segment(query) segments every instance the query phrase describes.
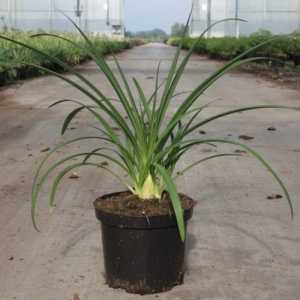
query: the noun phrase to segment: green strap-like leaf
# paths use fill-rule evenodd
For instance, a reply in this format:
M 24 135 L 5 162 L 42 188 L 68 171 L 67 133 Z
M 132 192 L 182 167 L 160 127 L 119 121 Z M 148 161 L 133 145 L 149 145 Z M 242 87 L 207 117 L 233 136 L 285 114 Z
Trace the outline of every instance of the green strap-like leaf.
M 44 174 L 40 176 L 35 185 L 35 189 L 33 194 L 32 195 L 32 203 L 34 203 L 37 201 L 38 195 L 41 190 L 43 185 L 48 178 L 51 173 L 60 166 L 67 162 L 71 160 L 73 160 L 79 157 L 84 157 L 88 158 L 84 160 L 83 163 L 92 156 L 95 156 L 107 159 L 115 164 L 124 170 L 127 171 L 126 167 L 121 163 L 117 160 L 110 156 L 106 154 L 101 153 L 97 153 L 93 151 L 94 152 L 88 153 L 80 153 L 69 156 L 62 159 L 47 168 L 47 170 Z M 109 149 L 104 147 L 102 148 L 97 149 L 98 151 L 103 150 L 111 150 Z M 48 204 L 51 206 L 54 204 L 50 203 Z
M 116 93 L 126 112 L 132 124 L 134 129 L 138 128 L 136 116 L 133 111 L 131 105 L 130 105 L 126 96 L 121 87 L 119 82 L 114 74 L 112 70 L 103 57 L 88 37 L 78 25 L 66 14 L 62 13 L 73 25 L 75 27 L 86 42 L 88 47 L 87 48 L 88 53 L 89 53 L 108 80 Z
M 123 70 L 120 64 L 115 55 L 113 55 L 114 60 L 116 65 L 118 69 L 124 84 L 128 95 L 132 105 L 132 107 L 135 111 L 135 113 L 138 113 L 138 109 L 137 109 L 135 101 L 127 79 Z
M 98 140 L 105 140 L 107 139 L 102 137 L 96 136 L 88 136 L 86 137 L 81 137 L 66 141 L 59 144 L 51 150 L 48 153 L 41 162 L 38 167 L 33 181 L 32 189 L 32 193 L 33 195 L 36 185 L 37 181 L 40 175 L 42 169 L 46 162 L 54 153 L 68 145 L 85 140 L 89 140 L 93 139 Z
M 109 66 L 101 55 L 99 55 L 99 51 L 96 49 L 94 45 L 88 37 L 72 19 L 63 13 L 62 13 L 76 28 L 87 43 L 87 47 L 83 47 L 76 43 L 66 38 L 57 35 L 51 34 L 47 36 L 55 37 L 63 40 L 82 50 L 85 50 L 94 60 L 109 81 L 119 97 L 119 99 L 127 113 L 133 125 L 133 128 L 136 129 L 140 125 L 139 121 L 139 117 L 138 113 L 134 113 L 126 98 L 120 85 Z M 125 121 L 120 114 L 105 96 L 96 88 L 90 83 L 91 87 L 105 102 L 111 111 L 110 116 L 113 120 L 117 120 L 119 124 L 122 128 L 126 128 L 126 134 L 129 134 L 129 137 L 132 143 L 135 144 L 135 140 L 132 135 L 130 130 Z M 118 63 L 118 67 L 125 84 L 127 83 L 126 77 L 125 77 L 119 64 Z M 128 85 L 125 86 L 129 89 L 130 96 L 132 96 L 130 89 Z M 101 106 L 101 108 L 108 112 L 106 108 Z M 135 99 L 129 98 L 133 101 Z
M 216 115 L 202 121 L 196 124 L 185 132 L 186 135 L 194 131 L 200 127 L 210 122 L 224 117 L 230 115 L 247 111 L 262 109 L 283 109 L 296 110 L 300 110 L 300 107 L 293 107 L 277 105 L 258 105 L 256 106 L 245 107 L 241 108 L 232 110 L 219 114 Z
M 240 21 L 245 22 L 245 20 L 237 18 L 228 18 L 216 22 L 212 24 L 202 32 L 184 58 L 181 63 L 177 70 L 171 68 L 170 72 L 172 72 L 172 78 L 171 82 L 168 81 L 165 89 L 165 93 L 162 98 L 161 104 L 159 110 L 157 120 L 158 126 L 160 127 L 162 120 L 163 120 L 170 102 L 182 76 L 188 62 L 193 53 L 194 49 L 198 43 L 210 29 L 221 23 L 231 21 Z M 179 56 L 180 53 L 177 52 L 173 62 L 176 68 Z M 180 51 L 182 47 L 182 42 L 176 51 Z M 189 19 L 192 18 L 190 14 Z
M 61 134 L 61 135 L 65 135 L 64 134 L 66 131 L 69 125 L 75 116 L 84 109 L 85 109 L 85 106 L 82 106 L 74 110 L 66 117 L 62 127 Z
M 267 161 L 257 152 L 250 147 L 244 144 L 234 141 L 230 140 L 218 139 L 208 139 L 204 140 L 197 139 L 184 142 L 182 147 L 180 148 L 182 149 L 187 148 L 191 148 L 192 146 L 201 144 L 206 143 L 220 143 L 227 144 L 236 145 L 244 149 L 253 156 L 265 166 L 265 167 L 271 174 L 277 182 L 282 189 L 288 202 L 292 219 L 294 215 L 294 211 L 292 202 L 288 191 L 286 187 L 280 178 Z
M 16 40 L 10 38 L 6 36 L 0 35 L 0 39 L 3 39 L 14 44 L 16 44 L 33 52 L 41 56 L 46 58 L 62 67 L 64 69 L 71 73 L 77 77 L 85 84 L 95 92 L 102 98 L 106 97 L 101 93 L 99 89 L 98 89 L 86 78 L 83 75 L 76 71 L 70 66 L 66 63 L 56 57 L 52 56 L 47 53 L 36 48 Z M 49 33 L 49 36 L 53 36 L 57 38 L 62 39 L 70 43 L 74 46 L 80 48 L 78 49 L 82 49 L 82 47 L 76 43 L 66 38 L 56 35 L 50 35 Z M 50 71 L 50 69 L 39 66 L 41 70 L 48 72 L 46 70 Z M 37 65 L 31 65 L 37 69 Z M 23 65 L 27 62 L 22 62 Z M 51 74 L 54 75 L 54 73 Z
M 184 214 L 179 196 L 177 192 L 176 187 L 171 177 L 163 166 L 156 164 L 155 166 L 158 170 L 162 178 L 170 197 L 175 214 L 178 228 L 181 239 L 183 242 L 185 239 L 185 229 Z
M 84 163 L 80 162 L 81 163 L 76 163 L 69 166 L 59 173 L 57 177 L 56 177 L 52 186 L 50 195 L 49 199 L 49 203 L 54 204 L 56 193 L 59 185 L 62 179 L 70 172 L 75 169 L 80 168 L 84 166 L 91 166 L 95 167 L 100 168 L 108 172 L 116 178 L 123 184 L 127 186 L 131 191 L 133 189 L 129 186 L 127 184 L 119 175 L 112 171 L 104 167 L 99 164 L 93 163 L 87 163 L 89 162 Z M 37 225 L 35 216 L 36 206 L 36 201 L 32 204 L 31 211 L 31 215 L 34 228 L 38 231 L 39 231 L 39 229 Z
M 130 153 L 122 144 L 117 134 L 115 134 L 114 130 L 102 116 L 89 106 L 85 105 L 78 101 L 74 100 L 60 100 L 51 105 L 51 107 L 66 102 L 72 102 L 80 105 L 84 108 L 88 110 L 100 123 L 103 127 L 104 127 L 105 131 L 100 130 L 109 138 L 106 140 L 117 146 L 120 150 L 123 156 L 127 158 L 128 162 L 134 163 L 134 158 Z M 63 130 L 65 130 L 71 121 L 71 120 L 82 110 L 78 108 L 71 112 L 67 117 L 63 126 Z M 125 134 L 129 139 L 130 137 L 126 135 L 126 129 L 124 129 Z
M 151 113 L 150 108 L 145 95 L 142 88 L 141 87 L 137 79 L 135 78 L 133 78 L 133 81 L 135 85 L 141 101 L 142 101 L 144 111 L 146 112 L 148 122 L 150 122 L 151 118 Z
M 88 162 L 84 163 L 82 162 L 80 163 L 76 163 L 72 165 L 67 167 L 62 171 L 58 174 L 53 183 L 50 194 L 49 201 L 50 203 L 54 204 L 55 200 L 55 197 L 60 183 L 65 176 L 70 172 L 75 169 L 80 168 L 86 166 L 91 166 L 95 167 L 100 168 L 108 172 L 116 178 L 123 184 L 130 189 L 130 185 L 129 187 L 125 181 L 117 174 L 109 169 L 105 167 L 100 164 Z
M 204 162 L 217 158 L 224 157 L 228 157 L 232 156 L 234 157 L 241 156 L 240 154 L 236 154 L 230 153 L 226 154 L 227 153 L 223 154 L 218 154 L 207 157 L 206 157 L 191 164 L 182 170 L 177 172 L 176 176 L 172 179 L 174 180 L 178 178 L 180 176 L 182 176 L 187 172 L 193 168 Z
M 215 73 L 215 74 L 211 76 L 206 80 L 188 96 L 186 100 L 182 103 L 170 120 L 160 137 L 160 141 L 157 146 L 158 148 L 162 148 L 166 143 L 171 132 L 174 128 L 178 122 L 180 120 L 184 117 L 186 113 L 203 92 L 227 72 L 243 64 L 259 60 L 265 60 L 265 57 L 253 57 L 255 58 L 250 58 L 242 60 L 238 60 L 228 64 L 223 68 Z

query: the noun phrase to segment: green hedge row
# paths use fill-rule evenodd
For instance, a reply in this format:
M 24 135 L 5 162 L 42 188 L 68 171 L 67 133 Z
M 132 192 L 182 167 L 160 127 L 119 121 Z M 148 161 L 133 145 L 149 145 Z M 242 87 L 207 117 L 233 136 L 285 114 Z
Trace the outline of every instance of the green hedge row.
M 231 37 L 200 39 L 195 48 L 195 52 L 199 54 L 207 54 L 211 58 L 228 60 L 233 58 L 254 46 L 273 37 L 269 32 L 257 32 L 248 37 L 241 37 L 239 38 Z M 261 56 L 273 58 L 277 58 L 283 60 L 292 60 L 296 65 L 300 65 L 300 35 L 296 35 L 294 36 L 282 36 L 268 44 L 251 53 L 251 56 Z M 182 40 L 183 49 L 188 49 L 195 43 L 196 39 L 194 38 L 175 38 L 177 37 L 168 39 L 168 44 L 174 46 L 178 46 Z
M 31 63 L 46 67 L 56 71 L 62 72 L 64 71 L 62 67 L 29 50 L 7 41 L 0 39 L 0 87 L 16 80 L 28 78 L 36 76 L 43 75 L 43 72 L 33 67 L 23 65 L 21 62 Z M 31 38 L 30 33 L 12 32 L 10 33 L 5 33 L 5 35 L 22 42 L 28 44 L 41 50 L 48 54 L 56 57 L 70 65 L 76 65 L 89 59 L 89 56 L 83 51 L 74 46 L 69 43 L 50 37 L 45 37 Z M 131 48 L 142 43 L 140 40 L 131 39 L 125 40 L 115 40 L 97 36 L 90 36 L 100 53 L 104 55 L 113 52 L 117 52 Z M 84 42 L 78 34 L 63 34 L 63 36 L 76 42 L 80 45 L 84 47 Z

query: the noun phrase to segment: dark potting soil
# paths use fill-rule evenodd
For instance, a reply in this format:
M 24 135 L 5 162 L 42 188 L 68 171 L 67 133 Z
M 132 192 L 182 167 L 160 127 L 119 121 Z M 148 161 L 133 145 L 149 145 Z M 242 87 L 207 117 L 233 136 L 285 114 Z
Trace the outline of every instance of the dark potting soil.
M 166 192 L 161 200 L 156 199 L 146 200 L 142 200 L 135 195 L 130 192 L 121 192 L 110 197 L 104 198 L 98 198 L 95 203 L 96 208 L 103 211 L 115 214 L 126 216 L 136 217 L 153 216 L 158 216 L 167 215 L 174 212 L 171 201 L 168 194 Z M 181 204 L 184 210 L 189 209 L 195 205 L 194 201 L 188 197 L 180 193 Z
M 109 282 L 108 284 L 111 288 L 118 289 L 124 289 L 127 293 L 134 294 L 138 294 L 142 296 L 144 295 L 151 294 L 161 293 L 169 291 L 174 287 L 177 285 L 182 285 L 184 280 L 184 274 L 179 272 L 177 281 L 175 281 L 173 286 L 168 286 L 162 287 L 158 292 L 150 288 L 152 287 L 147 286 L 147 283 L 143 280 L 138 281 L 134 284 L 121 280 L 116 279 L 116 280 Z

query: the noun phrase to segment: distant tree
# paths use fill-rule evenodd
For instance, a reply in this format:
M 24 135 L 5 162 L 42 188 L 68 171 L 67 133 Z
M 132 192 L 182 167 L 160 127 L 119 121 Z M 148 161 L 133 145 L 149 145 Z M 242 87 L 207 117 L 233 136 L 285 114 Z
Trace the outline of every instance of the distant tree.
M 125 30 L 125 37 L 131 38 L 135 36 L 133 32 Z
M 272 32 L 268 30 L 264 29 L 260 29 L 250 35 L 250 37 L 267 37 L 271 38 L 272 36 Z
M 293 36 L 300 37 L 300 29 L 296 30 L 292 33 Z
M 180 23 L 176 23 L 172 25 L 171 30 L 171 36 L 175 37 L 176 35 L 176 37 L 181 36 L 184 34 L 185 29 L 185 25 Z
M 131 37 L 141 38 L 144 39 L 155 42 L 164 42 L 167 38 L 168 40 L 168 34 L 164 31 L 160 29 L 152 29 L 154 30 L 150 30 L 135 32 L 136 33 L 126 31 L 126 36 Z

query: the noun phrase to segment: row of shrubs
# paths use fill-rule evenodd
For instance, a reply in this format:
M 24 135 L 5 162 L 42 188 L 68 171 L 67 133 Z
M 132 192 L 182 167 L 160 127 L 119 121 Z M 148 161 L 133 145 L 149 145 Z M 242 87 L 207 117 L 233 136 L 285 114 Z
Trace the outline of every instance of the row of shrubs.
M 273 37 L 269 31 L 261 31 L 246 37 L 242 37 L 238 38 L 232 37 L 214 38 L 200 39 L 195 48 L 195 52 L 199 54 L 205 54 L 212 58 L 217 59 L 228 60 L 233 58 L 254 46 Z M 251 53 L 251 56 L 261 56 L 279 59 L 284 61 L 289 60 L 293 61 L 296 65 L 300 65 L 300 34 L 296 34 L 291 36 L 281 36 L 274 41 L 262 47 Z M 168 40 L 168 45 L 177 46 L 182 42 L 183 49 L 190 49 L 197 39 L 186 37 L 185 38 L 173 37 Z
M 59 72 L 64 72 L 63 68 L 42 56 L 22 47 L 7 41 L 0 39 L 0 86 L 17 80 L 24 79 L 36 76 L 43 75 L 43 71 L 40 71 L 33 67 L 22 64 L 22 62 L 43 66 Z M 76 65 L 89 59 L 89 57 L 85 51 L 78 48 L 67 42 L 50 37 L 40 37 L 32 38 L 30 33 L 14 32 L 6 32 L 5 35 L 11 38 L 40 49 L 50 55 L 54 56 L 70 65 Z M 98 36 L 90 36 L 91 39 L 96 46 L 100 53 L 104 55 L 113 52 L 115 53 L 127 49 L 131 48 L 142 43 L 142 41 L 137 39 L 120 40 L 110 39 Z M 79 45 L 84 46 L 84 40 L 77 34 L 67 34 L 62 34 L 62 36 L 80 44 Z

